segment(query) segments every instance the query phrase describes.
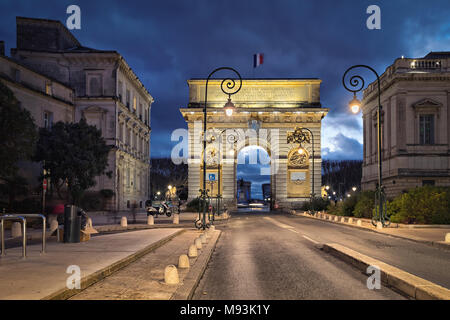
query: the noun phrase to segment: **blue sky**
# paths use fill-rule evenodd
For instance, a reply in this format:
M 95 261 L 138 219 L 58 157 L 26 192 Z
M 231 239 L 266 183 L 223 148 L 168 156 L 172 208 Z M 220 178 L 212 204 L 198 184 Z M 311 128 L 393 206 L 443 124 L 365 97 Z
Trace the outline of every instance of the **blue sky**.
M 323 158 L 328 159 L 362 159 L 362 116 L 348 114 L 347 105 L 352 96 L 342 87 L 341 78 L 345 70 L 353 64 L 369 64 L 381 73 L 398 57 L 421 57 L 432 51 L 450 51 L 450 1 L 394 0 L 387 1 L 343 0 L 339 1 L 279 0 L 275 1 L 237 0 L 221 1 L 217 0 L 101 1 L 46 1 L 2 0 L 0 4 L 0 40 L 6 40 L 7 53 L 15 44 L 15 16 L 56 19 L 66 23 L 66 8 L 73 3 L 81 7 L 81 30 L 72 31 L 83 45 L 94 48 L 116 50 L 122 54 L 155 99 L 152 111 L 152 157 L 167 157 L 176 142 L 170 142 L 170 134 L 174 129 L 186 127 L 178 108 L 188 104 L 187 79 L 207 76 L 212 69 L 221 66 L 230 66 L 239 70 L 243 77 L 252 77 L 252 54 L 262 52 L 265 56 L 264 64 L 256 70 L 255 77 L 316 77 L 322 79 L 321 96 L 322 106 L 331 109 L 323 121 L 322 142 Z M 381 30 L 366 29 L 367 6 L 377 4 L 381 9 Z M 367 74 L 371 82 L 374 76 Z

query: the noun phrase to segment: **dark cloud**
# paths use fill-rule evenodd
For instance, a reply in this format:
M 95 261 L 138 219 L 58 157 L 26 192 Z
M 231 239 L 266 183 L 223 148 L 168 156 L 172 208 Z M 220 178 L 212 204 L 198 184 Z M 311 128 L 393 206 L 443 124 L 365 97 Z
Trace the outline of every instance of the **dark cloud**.
M 343 159 L 352 160 L 356 160 L 360 159 L 363 151 L 363 145 L 355 139 L 347 137 L 343 134 L 339 133 L 332 139 L 335 146 L 335 150 L 331 150 L 326 147 L 322 149 L 323 157 L 330 160 L 345 160 Z
M 64 23 L 67 17 L 66 8 L 69 4 L 79 4 L 82 14 L 82 29 L 73 32 L 83 45 L 101 49 L 114 49 L 122 54 L 156 100 L 152 110 L 152 156 L 169 156 L 171 148 L 170 134 L 175 128 L 186 127 L 178 109 L 188 103 L 188 89 L 186 80 L 192 77 L 206 77 L 210 71 L 219 66 L 232 66 L 239 70 L 244 77 L 252 77 L 252 54 L 259 52 L 265 53 L 265 63 L 255 71 L 255 77 L 317 77 L 322 79 L 321 98 L 323 106 L 331 109 L 323 126 L 333 126 L 333 134 L 325 139 L 334 145 L 324 145 L 324 157 L 362 157 L 360 145 L 353 133 L 359 130 L 361 138 L 361 125 L 351 117 L 345 116 L 351 95 L 342 87 L 341 78 L 346 68 L 354 64 L 369 64 L 381 73 L 398 57 L 402 55 L 409 57 L 424 55 L 429 51 L 450 50 L 450 24 L 448 20 L 450 5 L 449 0 L 433 1 L 376 1 L 381 8 L 382 30 L 368 30 L 365 25 L 367 17 L 366 8 L 375 3 L 371 0 L 313 1 L 280 0 L 276 1 L 245 0 L 215 1 L 206 0 L 186 1 L 179 0 L 151 1 L 51 1 L 21 1 L 3 0 L 0 4 L 0 40 L 6 40 L 7 49 L 15 46 L 15 16 L 22 16 L 58 19 Z M 349 140 L 353 141 L 352 149 L 343 148 Z M 369 82 L 375 79 L 371 74 L 364 73 Z

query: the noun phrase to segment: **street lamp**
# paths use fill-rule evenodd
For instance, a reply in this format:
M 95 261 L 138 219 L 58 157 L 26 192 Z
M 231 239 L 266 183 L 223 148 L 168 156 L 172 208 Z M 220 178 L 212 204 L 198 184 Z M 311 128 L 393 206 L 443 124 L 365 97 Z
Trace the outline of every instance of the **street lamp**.
M 382 182 L 382 147 L 381 124 L 381 113 L 382 109 L 381 102 L 381 93 L 380 78 L 377 72 L 369 66 L 365 65 L 354 65 L 346 70 L 343 76 L 342 81 L 344 88 L 348 91 L 353 93 L 353 99 L 349 102 L 349 107 L 353 113 L 359 113 L 361 106 L 361 102 L 356 98 L 356 93 L 363 90 L 365 85 L 364 79 L 359 75 L 354 75 L 349 78 L 350 89 L 346 84 L 345 79 L 348 72 L 356 68 L 364 68 L 369 70 L 375 74 L 377 78 L 378 90 L 378 99 L 377 122 L 377 134 L 378 168 L 378 184 L 376 188 L 375 203 L 375 214 L 372 219 L 372 224 L 376 225 L 377 218 L 384 228 L 390 224 L 390 219 L 387 215 L 386 210 L 386 199 Z
M 220 88 L 224 94 L 228 95 L 228 100 L 224 106 L 225 114 L 228 116 L 232 116 L 235 107 L 231 100 L 231 95 L 235 94 L 241 90 L 242 84 L 242 79 L 239 73 L 234 69 L 230 67 L 221 67 L 212 71 L 207 78 L 205 88 L 205 103 L 203 109 L 204 116 L 203 127 L 203 188 L 201 191 L 201 195 L 203 206 L 203 210 L 202 223 L 201 227 L 204 231 L 206 228 L 206 203 L 207 199 L 206 180 L 206 145 L 207 115 L 207 101 L 208 87 L 209 81 L 213 74 L 219 71 L 224 70 L 228 70 L 234 72 L 238 76 L 239 80 L 239 84 L 236 89 L 236 83 L 234 79 L 228 78 L 223 79 Z
M 356 187 L 352 187 L 353 192 L 354 192 L 358 189 Z

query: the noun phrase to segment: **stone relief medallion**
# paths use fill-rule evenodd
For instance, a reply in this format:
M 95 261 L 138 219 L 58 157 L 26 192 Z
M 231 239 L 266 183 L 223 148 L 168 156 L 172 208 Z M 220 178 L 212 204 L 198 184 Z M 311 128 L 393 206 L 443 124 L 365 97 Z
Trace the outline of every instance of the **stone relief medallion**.
M 218 150 L 214 147 L 210 147 L 206 149 L 206 161 L 207 167 L 216 167 L 218 164 Z
M 303 153 L 299 153 L 300 148 L 295 148 L 290 151 L 290 152 L 288 156 L 288 166 L 294 168 L 304 168 L 308 166 L 309 159 L 309 155 L 307 151 L 303 149 Z

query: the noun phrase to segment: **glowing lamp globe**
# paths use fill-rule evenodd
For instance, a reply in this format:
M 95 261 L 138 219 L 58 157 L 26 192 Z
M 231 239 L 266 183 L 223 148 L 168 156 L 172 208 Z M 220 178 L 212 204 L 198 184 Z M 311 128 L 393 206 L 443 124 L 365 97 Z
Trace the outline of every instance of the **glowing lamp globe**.
M 224 106 L 225 113 L 228 117 L 232 116 L 233 113 L 235 109 L 235 107 L 230 98 L 229 98 L 227 102 Z
M 349 107 L 352 113 L 356 114 L 359 113 L 359 112 L 361 108 L 361 103 L 357 98 L 355 93 L 353 98 L 349 103 Z

